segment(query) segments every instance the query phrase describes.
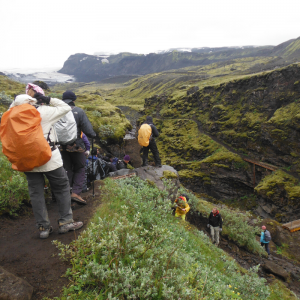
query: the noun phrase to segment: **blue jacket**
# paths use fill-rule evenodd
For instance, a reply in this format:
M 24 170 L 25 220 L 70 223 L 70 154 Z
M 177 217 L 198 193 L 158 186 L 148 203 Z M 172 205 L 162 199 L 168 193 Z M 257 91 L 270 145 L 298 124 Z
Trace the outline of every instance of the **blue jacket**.
M 263 243 L 269 243 L 269 241 L 265 241 L 265 232 L 263 231 L 262 230 L 261 235 L 260 242 Z

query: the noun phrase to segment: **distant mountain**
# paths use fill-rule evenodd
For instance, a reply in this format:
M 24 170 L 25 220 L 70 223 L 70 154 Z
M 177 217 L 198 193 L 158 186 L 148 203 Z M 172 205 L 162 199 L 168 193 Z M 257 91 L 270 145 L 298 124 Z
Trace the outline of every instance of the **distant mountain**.
M 259 46 L 227 47 L 211 48 L 207 47 L 197 48 L 179 48 L 147 54 L 135 54 L 126 52 L 113 55 L 105 55 L 109 53 L 98 52 L 97 55 L 89 55 L 82 53 L 71 55 L 65 63 L 63 67 L 59 72 L 66 74 L 75 76 L 78 81 L 86 82 L 97 81 L 118 76 L 136 76 L 193 66 L 207 65 L 213 63 L 248 57 L 274 57 L 273 64 L 263 66 L 263 69 L 273 68 L 279 66 L 283 66 L 300 59 L 300 38 L 287 41 L 277 46 Z

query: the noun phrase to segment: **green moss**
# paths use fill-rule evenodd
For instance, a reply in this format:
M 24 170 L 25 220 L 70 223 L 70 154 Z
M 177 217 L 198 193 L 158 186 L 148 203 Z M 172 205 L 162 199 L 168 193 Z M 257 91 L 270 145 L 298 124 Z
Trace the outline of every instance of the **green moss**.
M 171 171 L 165 170 L 167 171 L 163 171 L 163 177 L 167 179 L 176 179 L 178 177 L 177 174 Z
M 280 197 L 279 190 L 282 194 L 283 190 L 287 195 L 289 201 L 294 202 L 294 201 L 298 202 L 300 198 L 300 187 L 298 184 L 298 180 L 292 176 L 286 173 L 281 170 L 277 170 L 277 171 L 272 173 L 272 174 L 265 177 L 260 182 L 255 189 L 257 193 L 264 196 L 268 198 L 272 198 L 273 200 Z

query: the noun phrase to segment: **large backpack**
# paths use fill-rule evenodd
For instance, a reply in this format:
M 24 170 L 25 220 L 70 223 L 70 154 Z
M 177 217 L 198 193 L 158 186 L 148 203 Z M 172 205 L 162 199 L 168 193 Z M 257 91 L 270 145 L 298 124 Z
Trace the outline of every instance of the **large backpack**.
M 271 240 L 271 235 L 269 231 L 267 229 L 264 234 L 264 239 L 266 242 L 270 242 Z
M 51 149 L 43 134 L 41 123 L 41 116 L 37 109 L 33 106 L 27 103 L 13 107 L 3 114 L 1 121 L 0 132 L 0 136 L 2 144 L 2 150 L 4 154 L 12 164 L 12 169 L 23 172 L 30 171 L 36 167 L 42 166 L 50 160 L 52 155 Z
M 152 129 L 150 125 L 148 124 L 142 124 L 138 132 L 138 142 L 141 146 L 145 147 L 149 146 L 149 141 L 152 133 Z
M 87 165 L 87 177 L 90 182 L 93 182 L 91 181 L 102 179 L 106 177 L 106 162 L 103 160 L 99 158 L 92 161 L 90 158 Z
M 56 122 L 54 126 L 55 128 L 59 144 L 64 145 L 69 145 L 74 143 L 77 138 L 77 124 L 75 120 L 74 115 L 72 111 L 69 111 L 66 115 L 61 118 L 58 122 Z

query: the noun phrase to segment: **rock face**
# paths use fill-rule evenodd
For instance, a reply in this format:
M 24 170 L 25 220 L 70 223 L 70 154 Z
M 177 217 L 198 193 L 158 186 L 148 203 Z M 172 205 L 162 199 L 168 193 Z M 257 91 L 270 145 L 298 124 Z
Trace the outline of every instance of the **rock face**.
M 32 297 L 33 292 L 33 288 L 29 283 L 22 279 L 6 271 L 1 267 L 0 268 L 0 300 L 30 300 Z
M 286 281 L 288 279 L 289 275 L 289 273 L 285 271 L 282 267 L 271 261 L 265 260 L 264 264 L 262 266 L 263 269 L 268 272 L 275 275 L 280 277 Z

